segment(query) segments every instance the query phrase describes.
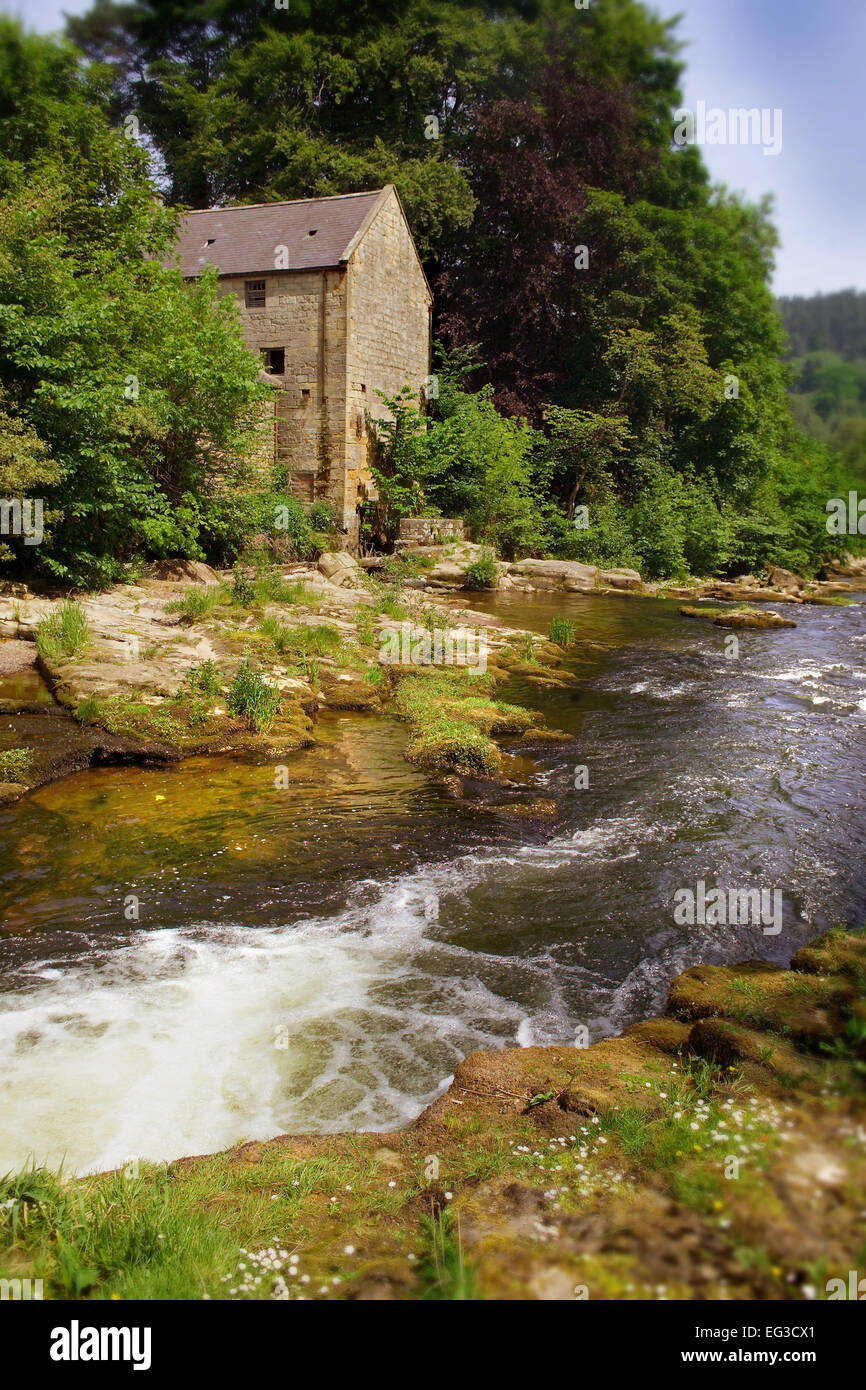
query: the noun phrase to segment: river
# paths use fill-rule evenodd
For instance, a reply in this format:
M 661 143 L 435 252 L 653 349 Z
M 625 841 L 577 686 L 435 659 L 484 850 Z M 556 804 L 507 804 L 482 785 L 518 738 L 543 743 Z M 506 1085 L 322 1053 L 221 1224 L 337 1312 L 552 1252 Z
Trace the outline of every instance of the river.
M 472 599 L 476 606 L 543 633 L 555 612 L 571 617 L 579 637 L 605 647 L 575 666 L 577 685 L 548 692 L 515 680 L 505 697 L 542 706 L 548 723 L 575 736 L 511 767 L 560 808 L 551 828 L 509 819 L 482 802 L 464 804 L 404 760 L 405 732 L 396 721 L 348 714 L 323 718 L 321 747 L 288 757 L 288 789 L 274 787 L 274 767 L 258 758 L 200 758 L 162 769 L 106 768 L 80 773 L 0 809 L 0 1116 L 0 1172 L 34 1159 L 78 1173 L 117 1165 L 133 1157 L 162 1160 L 283 1133 L 396 1127 L 411 1120 L 446 1084 L 469 1050 L 572 1040 L 581 1025 L 594 1041 L 658 1010 L 672 977 L 689 964 L 760 957 L 781 962 L 828 925 L 866 921 L 866 816 L 861 793 L 866 719 L 866 609 L 798 606 L 796 629 L 739 633 L 739 658 L 726 656 L 726 631 L 681 616 L 674 602 L 560 594 Z M 755 926 L 678 926 L 673 894 L 702 880 L 709 886 L 781 892 L 783 926 L 774 936 Z M 574 787 L 578 765 L 588 769 L 588 787 Z

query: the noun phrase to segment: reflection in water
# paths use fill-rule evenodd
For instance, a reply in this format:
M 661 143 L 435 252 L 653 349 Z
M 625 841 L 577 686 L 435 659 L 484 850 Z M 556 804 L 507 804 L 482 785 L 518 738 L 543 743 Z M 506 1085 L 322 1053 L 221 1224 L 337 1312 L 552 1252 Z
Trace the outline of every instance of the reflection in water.
M 325 721 L 326 747 L 289 758 L 291 791 L 276 791 L 273 766 L 206 758 L 163 770 L 108 769 L 71 778 L 1 811 L 0 906 L 8 935 L 0 950 L 8 984 L 0 1002 L 4 1134 L 0 1140 L 0 1170 L 28 1153 L 79 1168 L 113 1164 L 132 1154 L 162 1159 L 285 1131 L 394 1126 L 417 1114 L 471 1048 L 568 1039 L 583 1022 L 594 1039 L 656 1009 L 672 975 L 690 963 L 762 956 L 781 961 L 824 926 L 866 919 L 861 798 L 866 681 L 864 609 L 797 609 L 797 630 L 742 635 L 739 662 L 725 659 L 724 632 L 680 618 L 675 605 L 611 598 L 515 595 L 476 600 L 512 622 L 545 630 L 554 612 L 567 612 L 582 636 L 610 646 L 578 667 L 579 685 L 543 694 L 548 722 L 575 734 L 575 744 L 546 748 L 534 778 L 540 792 L 565 806 L 564 820 L 545 844 L 459 803 L 404 761 L 401 726 L 350 715 Z M 781 889 L 784 929 L 774 938 L 753 927 L 677 927 L 672 895 L 700 879 L 726 887 Z M 589 766 L 589 789 L 574 791 L 575 764 Z M 517 698 L 537 700 L 537 691 L 517 685 Z M 138 921 L 126 917 L 132 897 L 139 900 Z

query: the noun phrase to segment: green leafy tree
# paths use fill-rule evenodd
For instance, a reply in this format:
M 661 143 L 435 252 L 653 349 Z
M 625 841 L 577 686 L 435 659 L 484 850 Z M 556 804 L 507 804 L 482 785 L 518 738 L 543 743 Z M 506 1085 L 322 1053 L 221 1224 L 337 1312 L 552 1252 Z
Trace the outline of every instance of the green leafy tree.
M 135 553 L 199 555 L 200 520 L 217 472 L 237 473 L 250 446 L 258 403 L 268 395 L 255 359 L 244 346 L 235 305 L 218 297 L 213 273 L 188 286 L 177 271 L 163 264 L 173 242 L 176 217 L 155 197 L 145 152 L 107 120 L 101 87 L 83 73 L 72 49 L 30 34 L 7 20 L 0 21 L 0 106 L 9 116 L 11 137 L 0 165 L 0 381 L 8 431 L 18 430 L 40 472 L 51 523 L 45 541 L 31 555 L 54 577 L 86 584 L 108 582 Z

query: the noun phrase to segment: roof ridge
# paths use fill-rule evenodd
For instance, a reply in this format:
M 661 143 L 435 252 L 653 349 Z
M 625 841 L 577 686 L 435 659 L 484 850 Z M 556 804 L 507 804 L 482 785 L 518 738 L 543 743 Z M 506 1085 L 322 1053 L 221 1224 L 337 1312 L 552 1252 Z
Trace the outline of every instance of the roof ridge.
M 278 200 L 254 204 L 239 204 L 229 207 L 214 207 L 202 209 L 188 209 L 183 213 L 183 217 L 218 212 L 229 212 L 296 205 L 304 203 L 312 203 L 380 195 L 389 185 L 384 185 L 380 188 L 339 195 L 322 195 L 318 197 L 289 200 Z

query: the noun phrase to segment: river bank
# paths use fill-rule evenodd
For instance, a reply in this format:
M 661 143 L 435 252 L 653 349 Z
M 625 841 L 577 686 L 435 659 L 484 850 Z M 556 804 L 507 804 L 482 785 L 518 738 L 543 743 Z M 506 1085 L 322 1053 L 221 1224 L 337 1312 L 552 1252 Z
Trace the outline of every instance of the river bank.
M 474 607 L 464 588 L 481 553 L 478 546 L 451 544 L 404 551 L 386 583 L 344 554 L 324 554 L 316 565 L 296 565 L 262 575 L 220 574 L 196 562 L 166 562 L 137 584 L 122 585 L 77 603 L 88 633 L 74 649 L 37 641 L 41 625 L 58 620 L 68 602 L 63 595 L 40 596 L 14 584 L 0 601 L 0 714 L 9 716 L 0 730 L 0 804 L 87 766 L 116 763 L 156 765 L 207 753 L 263 752 L 275 759 L 315 743 L 315 720 L 323 710 L 381 711 L 390 707 L 415 730 L 406 755 L 440 773 L 486 778 L 502 776 L 501 735 L 521 735 L 531 744 L 562 737 L 541 718 L 495 697 L 515 674 L 548 691 L 576 678 L 561 662 L 592 655 L 592 644 L 572 645 L 567 632 L 557 643 Z M 528 560 L 499 566 L 490 583 L 495 594 L 606 594 L 621 598 L 714 600 L 679 610 L 731 628 L 765 628 L 795 625 L 766 607 L 767 603 L 842 605 L 865 582 L 859 561 L 831 580 L 809 583 L 786 571 L 774 570 L 767 583 L 748 575 L 731 582 L 701 581 L 687 587 L 646 585 L 635 571 L 606 571 L 575 562 Z M 232 685 L 242 668 L 256 685 L 243 710 L 232 706 Z M 427 687 L 398 685 L 407 674 L 433 677 Z M 437 642 L 448 649 L 446 661 L 432 654 Z
M 147 1178 L 141 1189 L 99 1178 L 92 1190 L 124 1205 L 89 1208 L 98 1289 L 131 1295 L 144 1271 L 125 1265 L 113 1213 L 123 1210 L 151 1251 L 160 1233 L 177 1250 L 188 1243 L 221 1278 L 236 1273 L 239 1248 L 291 1238 L 304 1253 L 314 1213 L 364 1191 L 363 1205 L 342 1210 L 372 1228 L 392 1221 L 388 1198 L 417 1204 L 393 1228 L 396 1250 L 460 1264 L 455 1234 L 416 1206 L 430 1184 L 415 1162 L 386 1178 L 381 1165 L 408 1142 L 453 1165 L 442 1183 L 469 1224 L 472 1170 L 518 1182 L 524 1165 L 540 1146 L 538 1120 L 566 1083 L 553 1059 L 606 1054 L 572 1047 L 579 1029 L 598 1047 L 663 1009 L 673 980 L 702 963 L 724 973 L 746 958 L 765 959 L 778 977 L 807 942 L 835 923 L 866 921 L 866 836 L 862 813 L 862 724 L 866 706 L 861 605 L 797 605 L 795 629 L 743 632 L 736 662 L 725 655 L 726 632 L 681 615 L 679 600 L 515 590 L 472 595 L 472 613 L 499 633 L 528 633 L 541 644 L 554 617 L 571 623 L 575 638 L 556 665 L 520 661 L 495 693 L 569 741 L 495 735 L 504 766 L 491 778 L 436 772 L 406 758 L 413 729 L 382 701 L 381 711 L 318 708 L 312 745 L 272 758 L 263 747 L 187 754 L 148 766 L 91 766 L 0 807 L 5 859 L 0 869 L 0 1055 L 8 1120 L 0 1169 L 20 1168 L 28 1155 L 68 1174 L 118 1168 Z M 780 888 L 783 929 L 769 936 L 758 926 L 676 925 L 672 907 L 678 890 L 697 883 Z M 472 1078 L 479 1051 L 485 1077 L 532 1108 L 508 1113 L 507 1141 L 487 1157 L 489 1086 Z M 486 1099 L 463 1131 L 444 1121 L 438 1149 L 404 1128 L 449 1092 L 446 1116 L 459 1117 L 478 1088 Z M 690 1055 L 662 1051 L 631 1083 L 664 1104 Z M 707 1057 L 697 1051 L 688 1064 L 690 1108 L 740 1099 L 700 1080 Z M 191 1267 L 149 1259 L 162 1296 L 190 1296 Z M 834 1080 L 819 1122 L 848 1155 L 848 1100 L 832 1100 Z M 846 1179 L 819 1208 L 845 1224 L 844 1255 L 857 1205 Z M 273 1205 L 310 1197 L 281 1230 L 261 1214 L 285 1176 Z M 722 1002 L 731 1020 L 762 984 L 747 973 Z M 652 1162 L 634 1158 L 635 1191 L 665 1196 Z M 62 1225 L 60 1199 L 89 1188 L 84 1178 L 45 1196 L 55 1227 Z M 173 1160 L 192 1153 L 215 1155 L 166 1187 Z M 628 1216 L 611 1197 L 600 1226 L 606 1243 Z M 226 611 L 215 622 L 256 632 L 261 615 Z M 823 1035 L 805 1051 L 821 1067 L 839 1039 Z M 580 1188 L 579 1147 L 555 1183 Z M 591 1118 L 560 1110 L 569 1128 L 579 1146 Z M 845 1050 L 857 1045 L 843 1012 L 830 1014 Z M 244 1140 L 264 1145 L 261 1165 L 236 1160 Z M 555 1181 L 548 1159 L 532 1157 L 544 1188 Z M 185 644 L 194 625 L 181 619 L 165 632 Z M 437 602 L 463 610 L 466 595 L 444 591 Z M 802 1113 L 797 1144 L 819 1138 Z M 734 1287 L 758 1287 L 758 1275 L 739 1272 Z M 297 1134 L 283 1157 L 268 1141 Z M 339 1239 L 362 1248 L 342 1226 L 324 1224 Z M 499 1276 L 484 1275 L 484 1288 L 501 1297 Z M 557 1264 L 552 1237 L 540 1269 Z M 592 1213 L 585 1192 L 570 1216 Z M 721 1202 L 739 1180 L 722 1177 Z M 421 1275 L 421 1293 L 440 1285 Z
M 406 1131 L 294 1137 L 239 1144 L 229 1152 L 156 1166 L 131 1162 L 118 1172 L 66 1183 L 36 1171 L 3 1182 L 3 1277 L 42 1279 L 46 1298 L 135 1299 L 800 1299 L 851 1297 L 849 1272 L 861 1266 L 866 1227 L 866 1130 L 863 1126 L 866 1067 L 866 938 L 834 931 L 796 954 L 788 971 L 755 960 L 732 968 L 693 967 L 673 982 L 665 1014 L 591 1046 L 530 1047 L 468 1056 L 448 1090 Z

